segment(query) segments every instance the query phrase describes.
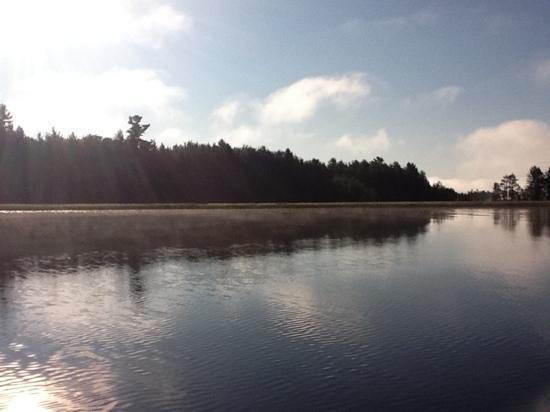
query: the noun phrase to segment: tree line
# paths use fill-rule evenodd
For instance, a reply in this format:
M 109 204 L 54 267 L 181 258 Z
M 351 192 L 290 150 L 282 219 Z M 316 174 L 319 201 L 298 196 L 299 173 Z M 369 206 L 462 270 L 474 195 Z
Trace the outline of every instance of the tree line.
M 89 135 L 78 138 L 73 134 L 64 137 L 54 129 L 36 138 L 28 137 L 21 127 L 14 128 L 12 117 L 5 105 L 0 105 L 0 203 L 124 203 L 173 202 L 292 202 L 355 201 L 402 201 L 455 200 L 458 195 L 454 190 L 439 183 L 431 185 L 423 172 L 412 163 L 402 166 L 396 162 L 388 164 L 380 156 L 372 160 L 345 162 L 331 159 L 327 164 L 316 159 L 303 160 L 288 149 L 284 151 L 271 151 L 265 148 L 233 147 L 222 140 L 215 144 L 202 144 L 189 142 L 169 148 L 142 137 L 150 125 L 142 124 L 141 116 L 130 116 L 126 133 L 119 131 L 112 137 Z
M 517 176 L 513 173 L 503 176 L 500 182 L 493 183 L 492 200 L 531 200 L 535 201 L 546 200 L 550 200 L 550 166 L 545 174 L 541 168 L 535 165 L 531 167 L 528 173 L 526 187 L 522 188 L 519 184 Z
M 493 190 L 471 190 L 466 193 L 458 193 L 458 200 L 473 201 L 546 201 L 550 200 L 550 166 L 545 174 L 542 169 L 536 165 L 531 167 L 527 175 L 526 184 L 524 188 L 521 187 L 518 179 L 514 173 L 504 175 L 500 181 L 493 184 Z

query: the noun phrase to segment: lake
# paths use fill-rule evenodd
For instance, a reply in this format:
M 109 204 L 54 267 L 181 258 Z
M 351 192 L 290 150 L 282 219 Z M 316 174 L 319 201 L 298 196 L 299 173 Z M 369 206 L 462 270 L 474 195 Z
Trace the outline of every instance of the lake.
M 550 208 L 380 208 L 38 212 L 0 212 L 0 410 L 335 410 L 550 410 Z

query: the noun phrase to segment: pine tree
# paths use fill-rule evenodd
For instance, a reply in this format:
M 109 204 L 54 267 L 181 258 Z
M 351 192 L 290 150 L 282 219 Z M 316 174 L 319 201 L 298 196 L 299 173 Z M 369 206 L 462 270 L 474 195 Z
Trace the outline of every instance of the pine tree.
M 529 200 L 535 200 L 535 201 L 543 199 L 543 194 L 545 187 L 545 178 L 544 174 L 540 168 L 534 165 L 529 171 L 527 178 L 526 194 Z
M 11 113 L 7 110 L 7 108 L 5 104 L 0 104 L 0 128 L 7 131 L 8 130 L 13 130 L 13 122 Z
M 521 195 L 522 190 L 519 184 L 516 176 L 512 173 L 513 174 L 505 175 L 501 180 L 500 187 L 502 194 L 503 200 L 519 200 Z
M 500 185 L 496 182 L 495 182 L 493 186 L 492 199 L 492 200 L 499 201 L 497 200 L 502 200 L 502 193 Z
M 149 124 L 141 125 L 142 116 L 134 115 L 129 117 L 128 123 L 130 127 L 127 131 L 127 136 L 128 140 L 133 146 L 137 148 L 140 142 L 141 138 L 150 125 Z

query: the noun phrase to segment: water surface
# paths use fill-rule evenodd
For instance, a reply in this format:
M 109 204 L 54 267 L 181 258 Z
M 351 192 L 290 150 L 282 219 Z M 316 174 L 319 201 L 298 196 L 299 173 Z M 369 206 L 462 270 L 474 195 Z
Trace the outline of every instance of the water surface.
M 295 410 L 349 409 L 392 410 L 546 410 L 550 409 L 550 208 L 498 209 L 393 208 L 389 209 L 222 210 L 13 213 L 0 214 L 0 410 L 210 410 L 214 409 Z

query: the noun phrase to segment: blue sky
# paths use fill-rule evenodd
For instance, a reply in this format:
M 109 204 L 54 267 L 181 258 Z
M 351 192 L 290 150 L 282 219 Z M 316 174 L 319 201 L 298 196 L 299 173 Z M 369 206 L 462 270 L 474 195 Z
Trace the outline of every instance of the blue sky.
M 148 136 L 169 145 L 190 140 L 209 142 L 222 138 L 231 143 L 282 149 L 288 147 L 302 157 L 354 159 L 382 157 L 389 161 L 414 162 L 432 178 L 462 189 L 490 187 L 491 182 L 512 171 L 523 177 L 531 164 L 550 165 L 550 1 L 398 1 L 134 0 L 0 0 L 4 23 L 0 29 L 0 54 L 0 99 L 10 107 L 16 121 L 31 135 L 49 130 L 53 126 L 64 133 L 113 135 L 118 128 L 125 129 L 127 114 L 141 113 L 152 125 Z

